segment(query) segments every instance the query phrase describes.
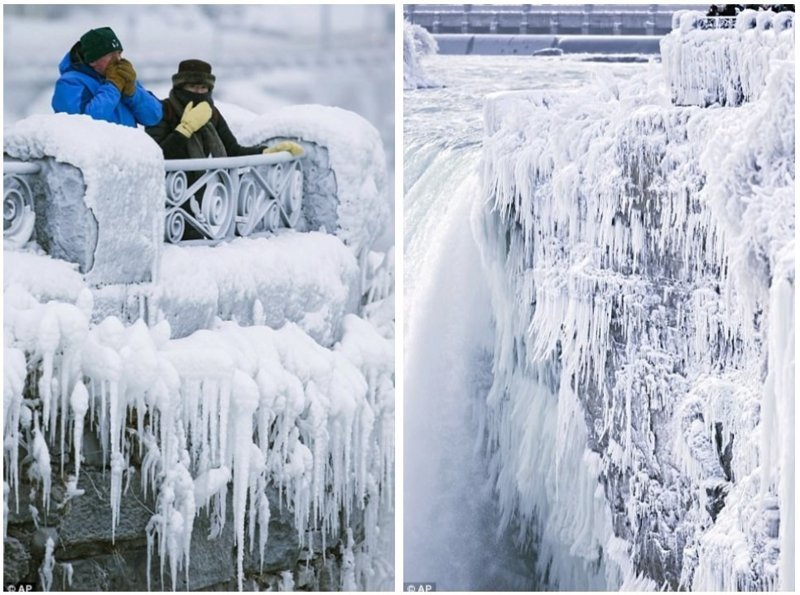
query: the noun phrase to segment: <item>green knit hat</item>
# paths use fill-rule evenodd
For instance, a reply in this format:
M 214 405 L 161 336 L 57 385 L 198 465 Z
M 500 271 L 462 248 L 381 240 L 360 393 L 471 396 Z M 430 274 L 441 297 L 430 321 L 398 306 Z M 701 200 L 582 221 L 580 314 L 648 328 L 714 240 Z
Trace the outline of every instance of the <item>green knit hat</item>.
M 103 27 L 96 29 L 92 29 L 83 35 L 80 39 L 80 44 L 81 52 L 86 63 L 91 63 L 109 53 L 124 50 L 118 38 L 110 27 Z

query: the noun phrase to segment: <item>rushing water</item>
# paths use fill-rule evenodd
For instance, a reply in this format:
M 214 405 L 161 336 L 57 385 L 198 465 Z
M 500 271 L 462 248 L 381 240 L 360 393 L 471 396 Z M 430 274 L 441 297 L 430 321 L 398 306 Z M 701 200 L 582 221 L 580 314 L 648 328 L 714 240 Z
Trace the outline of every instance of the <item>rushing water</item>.
M 639 64 L 589 62 L 584 59 L 480 56 L 433 56 L 422 61 L 427 73 L 446 87 L 406 92 L 404 120 L 405 363 L 404 418 L 404 582 L 435 582 L 439 590 L 531 590 L 547 588 L 533 573 L 533 553 L 519 552 L 507 532 L 501 532 L 488 469 L 480 450 L 480 397 L 490 383 L 493 336 L 490 302 L 470 224 L 470 211 L 480 198 L 479 164 L 483 129 L 483 97 L 497 91 L 576 88 L 600 71 L 626 78 L 643 67 Z

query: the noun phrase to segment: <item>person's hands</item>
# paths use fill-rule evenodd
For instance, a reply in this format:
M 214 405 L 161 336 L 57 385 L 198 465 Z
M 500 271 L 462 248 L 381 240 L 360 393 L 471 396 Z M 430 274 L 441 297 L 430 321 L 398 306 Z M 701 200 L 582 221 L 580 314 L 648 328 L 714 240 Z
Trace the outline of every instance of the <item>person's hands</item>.
M 290 153 L 294 156 L 303 156 L 304 150 L 301 145 L 293 141 L 287 141 L 282 141 L 270 147 L 265 148 L 262 152 L 264 154 L 276 153 L 285 151 Z
M 121 93 L 125 87 L 126 81 L 125 75 L 119 71 L 118 64 L 114 63 L 108 65 L 105 72 L 105 76 L 106 80 L 110 82 L 116 86 Z
M 204 126 L 210 120 L 212 113 L 211 107 L 205 100 L 194 107 L 194 102 L 190 101 L 186 106 L 180 122 L 176 128 L 177 131 L 187 138 Z
M 125 82 L 124 86 L 121 90 L 124 95 L 131 96 L 135 93 L 135 84 L 137 76 L 136 72 L 131 63 L 131 62 L 123 58 L 116 63 L 116 71 L 124 78 Z

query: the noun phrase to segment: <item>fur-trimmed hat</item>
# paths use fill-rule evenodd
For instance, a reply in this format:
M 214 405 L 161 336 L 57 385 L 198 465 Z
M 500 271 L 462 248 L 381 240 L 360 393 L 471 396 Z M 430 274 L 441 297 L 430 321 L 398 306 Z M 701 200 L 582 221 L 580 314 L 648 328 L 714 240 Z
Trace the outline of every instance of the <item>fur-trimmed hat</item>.
M 80 47 L 81 53 L 85 62 L 89 63 L 93 62 L 109 53 L 123 50 L 121 43 L 113 31 L 110 27 L 101 27 L 103 28 L 92 29 L 85 33 L 80 39 Z
M 202 84 L 208 87 L 210 91 L 214 89 L 215 77 L 211 72 L 212 68 L 210 64 L 201 60 L 192 59 L 180 61 L 177 73 L 172 76 L 173 87 L 179 88 L 187 84 Z

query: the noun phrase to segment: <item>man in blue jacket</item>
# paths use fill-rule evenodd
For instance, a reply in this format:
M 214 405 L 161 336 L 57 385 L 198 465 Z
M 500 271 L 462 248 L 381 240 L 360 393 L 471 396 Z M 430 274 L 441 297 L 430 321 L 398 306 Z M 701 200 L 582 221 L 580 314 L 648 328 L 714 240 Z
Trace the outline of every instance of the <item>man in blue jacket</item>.
M 120 56 L 124 48 L 110 26 L 91 30 L 84 34 L 59 63 L 61 75 L 56 83 L 52 103 L 53 111 L 74 114 L 86 114 L 95 119 L 135 127 L 139 124 L 150 126 L 159 123 L 163 115 L 161 102 L 136 80 L 136 73 L 131 63 Z

